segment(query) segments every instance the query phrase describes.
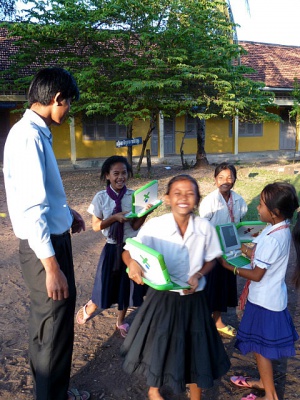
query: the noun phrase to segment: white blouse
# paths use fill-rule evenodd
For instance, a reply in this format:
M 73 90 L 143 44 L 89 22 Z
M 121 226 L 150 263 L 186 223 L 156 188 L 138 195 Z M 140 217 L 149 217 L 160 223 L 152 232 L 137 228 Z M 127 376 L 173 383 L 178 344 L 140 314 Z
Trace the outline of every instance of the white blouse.
M 208 219 L 214 226 L 231 222 L 227 204 L 225 200 L 218 189 L 216 189 L 205 197 L 201 202 L 199 208 L 199 213 L 200 217 Z M 242 218 L 247 212 L 248 208 L 246 203 L 244 199 L 239 195 L 235 192 L 231 190 L 231 193 L 233 201 L 233 206 L 234 222 L 236 223 L 240 222 Z

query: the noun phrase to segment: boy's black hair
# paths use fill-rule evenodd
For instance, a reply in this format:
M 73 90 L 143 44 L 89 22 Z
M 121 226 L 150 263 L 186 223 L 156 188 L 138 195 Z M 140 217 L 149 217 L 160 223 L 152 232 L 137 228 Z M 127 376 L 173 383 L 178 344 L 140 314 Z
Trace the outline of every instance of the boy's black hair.
M 232 173 L 234 178 L 234 182 L 236 181 L 237 177 L 237 173 L 236 169 L 234 165 L 226 162 L 223 162 L 216 166 L 214 173 L 214 177 L 216 178 L 223 170 L 229 169 Z
M 62 68 L 56 67 L 48 67 L 40 70 L 34 77 L 30 85 L 28 92 L 28 102 L 30 107 L 35 103 L 39 103 L 45 106 L 49 105 L 56 94 L 60 92 L 61 94 L 61 98 L 64 99 L 79 100 L 79 90 L 76 82 L 72 75 L 69 72 Z
M 110 157 L 106 159 L 102 165 L 101 169 L 100 180 L 102 181 L 106 180 L 107 185 L 107 187 L 110 183 L 110 181 L 106 179 L 106 175 L 109 174 L 110 170 L 112 166 L 113 165 L 117 163 L 121 163 L 125 165 L 127 170 L 128 176 L 128 177 L 132 177 L 133 175 L 132 167 L 131 166 L 126 158 L 122 156 L 118 156 L 116 155 Z
M 176 176 L 175 176 L 168 182 L 167 187 L 166 195 L 169 195 L 172 184 L 178 181 L 182 181 L 187 180 L 194 184 L 196 192 L 196 206 L 198 207 L 201 197 L 199 187 L 197 181 L 191 176 L 187 174 L 181 174 Z

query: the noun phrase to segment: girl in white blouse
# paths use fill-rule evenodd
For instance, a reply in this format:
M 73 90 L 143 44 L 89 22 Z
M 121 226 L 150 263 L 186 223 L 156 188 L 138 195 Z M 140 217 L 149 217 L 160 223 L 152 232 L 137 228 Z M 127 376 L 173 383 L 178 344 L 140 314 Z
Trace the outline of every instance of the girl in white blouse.
M 247 211 L 247 204 L 241 196 L 232 190 L 237 178 L 237 173 L 234 165 L 224 162 L 215 167 L 214 177 L 217 189 L 205 197 L 200 203 L 199 212 L 200 216 L 209 220 L 214 226 L 231 222 L 238 223 L 243 218 Z M 235 276 L 222 268 L 218 261 L 214 269 L 207 278 L 207 290 L 209 305 L 218 330 L 222 334 L 232 337 L 236 335 L 236 329 L 229 325 L 223 324 L 221 312 L 227 312 L 227 307 L 236 307 L 238 303 L 237 296 L 237 282 Z

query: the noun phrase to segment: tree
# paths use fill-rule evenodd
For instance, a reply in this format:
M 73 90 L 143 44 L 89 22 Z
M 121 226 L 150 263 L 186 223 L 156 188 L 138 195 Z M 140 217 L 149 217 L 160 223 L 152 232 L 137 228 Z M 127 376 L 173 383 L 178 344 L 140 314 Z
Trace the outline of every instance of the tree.
M 19 38 L 16 42 L 18 49 L 10 75 L 15 77 L 15 85 L 28 85 L 27 81 L 18 77 L 21 68 L 31 66 L 33 71 L 41 66 L 50 64 L 64 66 L 73 72 L 81 89 L 81 101 L 73 108 L 88 114 L 116 115 L 115 121 L 127 127 L 127 136 L 131 138 L 133 121 L 138 118 L 151 121 L 150 129 L 154 121 L 153 116 L 161 112 L 166 116 L 189 114 L 204 120 L 215 116 L 232 117 L 238 110 L 240 118 L 260 120 L 267 117 L 274 117 L 264 110 L 272 101 L 271 95 L 260 90 L 263 85 L 245 78 L 244 74 L 250 70 L 232 62 L 240 55 L 241 48 L 231 40 L 233 25 L 223 11 L 227 4 L 223 1 L 205 0 L 94 0 L 55 0 L 41 1 L 33 0 L 33 7 L 26 11 L 23 23 L 13 24 L 9 28 L 13 36 Z M 151 137 L 151 128 L 148 137 Z
M 0 0 L 0 20 L 3 20 L 7 18 L 10 19 L 15 15 L 15 10 L 16 12 L 15 6 L 16 0 Z

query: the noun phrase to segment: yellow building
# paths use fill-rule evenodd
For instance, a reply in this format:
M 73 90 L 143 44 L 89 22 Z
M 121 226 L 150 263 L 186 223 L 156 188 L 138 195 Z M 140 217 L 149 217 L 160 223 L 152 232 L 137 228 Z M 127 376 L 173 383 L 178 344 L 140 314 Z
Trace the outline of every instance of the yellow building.
M 237 118 L 232 120 L 226 119 L 212 119 L 205 122 L 205 150 L 207 154 L 234 153 L 261 151 L 294 150 L 299 151 L 299 125 L 289 119 L 289 113 L 293 104 L 292 94 L 294 78 L 300 79 L 300 47 L 258 43 L 254 42 L 239 42 L 249 52 L 241 58 L 241 63 L 255 69 L 257 73 L 250 76 L 253 80 L 263 81 L 267 89 L 272 90 L 275 94 L 275 104 L 271 112 L 279 114 L 284 122 L 267 122 L 263 124 L 240 123 Z M 95 116 L 87 118 L 77 114 L 74 120 L 68 121 L 61 126 L 52 128 L 53 136 L 53 147 L 57 159 L 75 160 L 104 158 L 114 154 L 127 155 L 127 146 L 117 147 L 118 142 L 126 139 L 125 127 L 117 125 L 113 120 L 113 116 Z M 184 134 L 183 151 L 185 155 L 195 154 L 197 149 L 196 134 L 197 127 L 196 120 L 190 117 L 164 118 L 157 115 L 157 127 L 153 133 L 147 147 L 153 156 L 161 157 L 180 154 Z M 24 95 L 9 93 L 0 93 L 0 162 L 3 155 L 3 146 L 9 129 L 21 115 L 12 112 L 26 100 Z M 133 137 L 144 139 L 148 129 L 148 121 L 136 120 L 133 127 Z M 7 54 L 1 47 L 9 45 L 0 40 L 0 62 L 5 63 L 3 54 Z M 139 156 L 141 151 L 141 145 L 132 146 L 133 156 Z

